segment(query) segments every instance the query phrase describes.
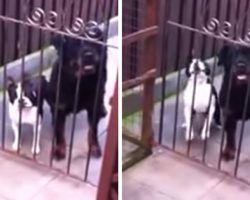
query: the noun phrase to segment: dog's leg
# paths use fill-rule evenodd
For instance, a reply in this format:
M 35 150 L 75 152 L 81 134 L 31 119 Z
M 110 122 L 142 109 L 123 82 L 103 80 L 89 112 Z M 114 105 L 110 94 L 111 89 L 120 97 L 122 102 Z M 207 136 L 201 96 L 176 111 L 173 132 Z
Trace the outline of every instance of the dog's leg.
M 184 114 L 186 127 L 186 132 L 185 137 L 186 141 L 192 140 L 194 138 L 194 134 L 193 129 L 191 126 L 191 122 L 192 118 L 191 120 L 192 117 L 191 108 L 190 108 L 186 106 L 185 106 L 184 110 Z
M 219 102 L 216 100 L 216 104 L 214 116 L 214 120 L 218 128 L 219 127 L 220 129 L 221 125 L 221 114 Z
M 212 87 L 212 95 L 214 96 L 215 102 L 215 107 L 214 120 L 218 128 L 222 127 L 221 126 L 221 116 L 220 105 L 218 95 L 215 87 L 213 85 Z
M 37 138 L 36 135 L 36 123 L 33 127 L 33 137 L 32 148 L 31 150 L 32 154 L 39 154 L 40 152 L 40 141 L 41 125 L 41 119 L 39 116 L 37 131 Z
M 210 137 L 210 133 L 212 120 L 215 112 L 215 108 L 212 104 L 210 107 L 210 110 L 206 116 L 205 120 L 206 119 L 205 121 L 204 119 L 204 123 L 201 135 L 201 139 L 204 140 L 205 140 L 205 139 Z
M 236 118 L 235 120 L 232 116 L 228 116 L 225 120 L 225 124 L 226 138 L 226 145 L 222 155 L 222 158 L 227 161 L 233 160 L 235 156 L 235 151 L 236 147 L 235 146 L 235 134 L 237 123 Z
M 18 150 L 18 146 L 19 136 L 18 124 L 17 124 L 14 122 L 12 122 L 12 127 L 14 134 L 14 140 L 12 145 L 12 149 L 16 151 Z
M 100 146 L 98 140 L 98 124 L 102 114 L 101 108 L 100 106 L 97 110 L 97 112 L 95 116 L 92 109 L 88 109 L 88 119 L 89 127 L 88 138 L 89 148 L 91 152 L 92 155 L 97 158 L 101 156 L 101 151 Z
M 62 112 L 58 111 L 58 115 L 57 119 L 54 118 L 54 135 L 56 140 L 55 141 L 54 151 L 53 153 L 54 157 L 58 160 L 64 159 L 66 156 L 66 146 L 64 133 L 65 127 L 66 116 L 64 112 Z M 54 117 L 54 114 L 53 115 Z

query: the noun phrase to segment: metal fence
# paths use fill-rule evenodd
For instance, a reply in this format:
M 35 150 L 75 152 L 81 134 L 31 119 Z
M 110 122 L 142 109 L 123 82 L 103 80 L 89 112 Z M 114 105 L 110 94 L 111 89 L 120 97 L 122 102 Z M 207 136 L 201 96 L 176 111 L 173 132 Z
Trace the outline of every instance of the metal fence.
M 108 19 L 109 16 L 113 17 L 118 14 L 118 10 L 117 1 L 93 0 L 72 0 L 66 1 L 52 0 L 48 1 L 44 0 L 20 0 L 22 1 L 14 0 L 2 0 L 0 3 L 0 15 L 17 20 L 24 20 L 22 15 L 23 9 L 23 4 L 26 3 L 27 7 L 27 14 L 31 16 L 35 16 L 37 21 L 39 19 L 42 26 L 42 18 L 46 18 L 48 20 L 55 21 L 55 27 L 62 28 L 59 26 L 72 26 L 73 23 L 75 23 L 76 18 L 79 17 L 84 21 L 93 20 L 99 23 L 103 22 L 103 20 Z M 0 66 L 7 62 L 11 61 L 15 59 L 20 58 L 20 54 L 19 45 L 20 37 L 18 33 L 20 30 L 20 24 L 16 23 L 5 23 L 1 20 L 0 27 L 0 44 L 6 44 L 9 49 L 10 47 L 8 59 L 4 60 L 5 45 L 1 45 L 0 50 Z M 33 28 L 29 27 L 27 31 L 27 53 L 33 52 L 41 48 L 41 31 Z M 50 37 L 50 33 L 44 33 L 43 45 L 49 44 Z M 4 43 L 6 36 L 7 30 L 9 39 L 8 43 Z M 60 15 L 56 18 L 52 15 L 60 13 Z M 54 11 L 55 13 L 49 12 Z
M 238 119 L 242 120 L 236 131 L 236 120 L 231 121 L 231 115 L 224 112 L 230 108 L 235 112 L 235 108 L 230 104 L 238 97 L 233 95 L 234 88 L 233 77 L 233 69 L 231 70 L 227 90 L 223 93 L 225 89 L 224 85 L 227 75 L 227 70 L 223 70 L 222 75 L 215 74 L 220 67 L 218 61 L 219 52 L 225 44 L 230 44 L 239 48 L 244 48 L 241 46 L 249 46 L 248 34 L 249 12 L 249 1 L 225 1 L 208 0 L 200 1 L 170 1 L 169 4 L 163 1 L 161 6 L 162 8 L 161 16 L 166 16 L 159 26 L 160 41 L 162 54 L 161 53 L 162 84 L 163 82 L 161 101 L 159 106 L 154 108 L 161 110 L 158 142 L 169 149 L 170 149 L 187 156 L 208 166 L 221 170 L 247 182 L 250 182 L 244 175 L 245 171 L 244 166 L 247 161 L 247 152 L 242 144 L 245 142 L 247 146 L 247 137 L 243 133 L 248 131 L 245 121 L 248 111 L 248 88 L 246 83 L 246 87 L 242 92 L 244 93 L 242 103 L 236 103 L 236 107 L 241 106 L 243 110 Z M 210 67 L 211 71 L 211 81 L 215 86 L 218 94 L 220 94 L 220 101 L 222 114 L 221 119 L 223 121 L 221 130 L 211 128 L 212 137 L 204 140 L 185 141 L 184 136 L 185 129 L 181 128 L 184 121 L 184 102 L 182 90 L 182 81 L 186 78 L 181 69 L 188 66 L 190 63 L 189 57 L 199 58 L 209 63 Z M 165 85 L 168 73 L 173 69 L 177 72 L 175 90 L 175 96 L 166 99 Z M 194 88 L 192 99 L 192 111 L 194 108 L 194 102 L 198 98 Z M 194 115 L 190 114 L 191 122 L 190 126 L 194 128 L 193 119 Z M 206 131 L 210 131 L 207 121 L 204 121 L 207 127 Z M 209 103 L 211 107 L 212 93 L 209 98 Z M 228 149 L 233 151 L 227 154 Z M 170 103 L 172 99 L 175 103 Z M 162 56 L 167 54 L 168 57 Z M 207 58 L 211 58 L 209 62 Z
M 249 126 L 247 121 L 249 90 L 248 83 L 243 91 L 245 95 L 241 96 L 241 102 L 237 104 L 242 110 L 241 114 L 237 129 L 234 120 L 228 123 L 228 115 L 223 111 L 228 110 L 228 106 L 231 106 L 231 102 L 237 99 L 237 95 L 233 95 L 231 87 L 232 76 L 228 77 L 228 86 L 225 98 L 227 103 L 222 106 L 223 115 L 221 119 L 223 123 L 221 129 L 212 128 L 210 138 L 203 141 L 198 139 L 190 141 L 185 141 L 185 128 L 181 127 L 184 122 L 184 114 L 183 89 L 188 81 L 183 69 L 188 66 L 190 57 L 200 58 L 208 63 L 211 71 L 211 81 L 215 86 L 218 93 L 220 93 L 223 81 L 224 72 L 222 66 L 218 66 L 218 55 L 222 48 L 226 44 L 231 44 L 239 48 L 243 46 L 249 47 L 249 32 L 248 28 L 249 20 L 249 1 L 217 0 L 190 0 L 184 1 L 180 0 L 164 1 L 165 0 L 156 2 L 157 6 L 151 9 L 151 16 L 158 11 L 158 19 L 156 23 L 146 28 L 144 27 L 138 28 L 138 24 L 141 20 L 139 13 L 144 13 L 143 17 L 149 5 L 145 6 L 145 1 L 137 1 L 137 6 L 132 6 L 134 10 L 134 21 L 137 21 L 137 28 L 122 37 L 125 43 L 130 45 L 135 44 L 139 48 L 139 42 L 144 41 L 148 38 L 154 38 L 154 43 L 159 44 L 158 49 L 150 55 L 143 52 L 147 47 L 142 47 L 142 54 L 130 49 L 123 56 L 124 66 L 126 67 L 123 71 L 123 82 L 125 83 L 129 80 L 137 80 L 144 78 L 139 73 L 141 68 L 146 67 L 147 61 L 140 65 L 141 57 L 147 58 L 147 56 L 156 57 L 153 66 L 158 73 L 158 78 L 154 86 L 155 92 L 143 97 L 143 92 L 138 89 L 139 87 L 131 87 L 130 92 L 125 92 L 128 96 L 124 95 L 124 99 L 134 103 L 137 101 L 153 97 L 160 101 L 154 103 L 154 108 L 152 124 L 154 128 L 154 138 L 160 145 L 192 159 L 212 168 L 225 172 L 249 183 L 250 179 L 246 176 L 249 163 L 248 138 L 247 134 Z M 133 122 L 126 125 L 133 127 L 142 121 L 139 113 L 143 108 L 137 104 L 134 108 L 135 113 L 126 113 L 126 115 L 131 114 L 125 119 L 129 120 L 133 118 Z M 226 148 L 229 142 L 231 135 L 231 142 L 235 141 L 235 145 L 231 144 L 235 158 L 229 162 L 224 160 Z M 227 133 L 229 124 L 233 126 L 232 130 L 236 129 L 235 139 L 231 132 Z M 138 4 L 144 5 L 144 10 L 140 10 Z M 135 58 L 129 59 L 129 54 L 135 55 Z M 193 103 L 195 100 L 195 92 L 193 92 Z M 130 25 L 136 23 L 131 20 Z M 124 105 L 122 110 L 126 111 Z M 131 72 L 134 76 L 130 76 Z
M 67 1 L 55 0 L 51 1 L 39 0 L 24 0 L 18 1 L 10 0 L 2 0 L 0 4 L 0 53 L 2 68 L 0 76 L 2 81 L 1 87 L 5 92 L 1 93 L 1 150 L 8 153 L 14 154 L 52 168 L 75 178 L 97 185 L 101 171 L 102 157 L 97 159 L 100 152 L 94 148 L 97 139 L 102 149 L 106 149 L 106 143 L 107 127 L 98 127 L 100 119 L 106 116 L 106 109 L 100 108 L 104 103 L 105 83 L 107 82 L 107 52 L 111 49 L 117 50 L 116 46 L 107 43 L 110 24 L 110 19 L 117 14 L 117 0 L 90 1 L 74 0 Z M 34 133 L 33 145 L 37 143 L 40 134 L 41 149 L 39 155 L 36 148 L 31 152 L 29 146 Z M 29 68 L 35 61 L 39 64 L 34 74 L 29 74 Z M 13 140 L 13 133 L 17 133 L 17 145 L 12 144 Z M 35 114 L 29 111 L 35 107 L 39 108 Z M 23 124 L 34 125 L 33 130 Z M 55 46 L 57 50 L 51 50 L 51 43 Z M 72 86 L 73 90 L 69 90 L 68 83 Z M 88 116 L 81 111 L 86 109 Z M 49 81 L 44 82 L 42 75 Z M 85 70 L 86 66 L 93 68 Z M 42 106 L 43 98 L 46 103 Z M 39 117 L 43 116 L 42 123 Z M 36 55 L 30 53 L 37 51 Z M 48 50 L 54 53 L 48 54 Z M 85 93 L 84 99 L 81 94 Z M 114 121 L 109 124 L 117 123 Z M 30 107 L 26 108 L 28 103 Z M 50 60 L 54 62 L 45 61 Z

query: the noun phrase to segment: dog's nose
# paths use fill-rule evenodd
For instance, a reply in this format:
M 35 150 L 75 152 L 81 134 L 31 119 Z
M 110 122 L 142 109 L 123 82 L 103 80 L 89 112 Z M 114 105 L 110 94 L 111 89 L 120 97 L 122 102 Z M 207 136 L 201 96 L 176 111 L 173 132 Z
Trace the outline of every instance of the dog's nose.
M 241 69 L 242 69 L 246 68 L 246 64 L 242 62 L 238 62 L 240 63 L 237 63 L 237 67 Z
M 93 53 L 91 52 L 87 52 L 84 54 L 86 60 L 87 59 L 91 59 L 93 57 Z
M 25 103 L 23 99 L 19 99 L 18 102 L 20 106 L 24 106 Z

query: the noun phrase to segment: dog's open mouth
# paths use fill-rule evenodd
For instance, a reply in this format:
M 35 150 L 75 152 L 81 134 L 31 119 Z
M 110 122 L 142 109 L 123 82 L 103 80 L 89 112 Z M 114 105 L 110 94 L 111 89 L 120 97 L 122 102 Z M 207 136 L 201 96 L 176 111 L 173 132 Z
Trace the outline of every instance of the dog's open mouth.
M 249 76 L 246 74 L 238 74 L 236 77 L 239 81 L 243 81 L 247 80 Z
M 87 65 L 84 67 L 84 71 L 87 72 L 94 72 L 94 70 L 95 70 L 93 65 Z

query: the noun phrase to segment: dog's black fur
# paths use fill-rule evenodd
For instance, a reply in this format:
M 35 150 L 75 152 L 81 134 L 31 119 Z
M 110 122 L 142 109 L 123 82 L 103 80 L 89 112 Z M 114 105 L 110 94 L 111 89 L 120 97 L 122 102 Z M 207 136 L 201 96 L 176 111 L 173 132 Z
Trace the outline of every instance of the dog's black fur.
M 80 86 L 78 98 L 77 112 L 81 111 L 85 109 L 87 112 L 89 127 L 89 145 L 92 156 L 98 157 L 101 156 L 100 147 L 98 141 L 98 124 L 100 119 L 106 115 L 106 110 L 104 106 L 104 98 L 106 78 L 107 74 L 106 69 L 107 51 L 106 47 L 100 45 L 89 41 L 83 41 L 73 38 L 58 35 L 53 37 L 52 42 L 58 53 L 58 58 L 54 64 L 49 84 L 49 92 L 47 96 L 47 100 L 51 108 L 52 117 L 53 117 L 52 123 L 54 127 L 54 133 L 56 138 L 54 148 L 53 156 L 57 159 L 62 159 L 66 157 L 65 148 L 65 141 L 64 130 L 66 117 L 73 112 L 74 104 L 74 100 L 78 78 L 80 78 Z M 58 79 L 60 79 L 59 88 L 60 92 L 57 119 L 55 119 L 56 109 L 56 96 Z M 94 104 L 97 97 L 97 104 L 96 115 L 94 112 Z M 98 94 L 96 93 L 98 82 L 100 80 L 100 88 Z M 102 30 L 97 30 L 96 34 L 103 34 Z M 61 75 L 59 78 L 60 70 L 61 66 Z M 93 68 L 89 68 L 89 66 L 93 66 Z
M 224 66 L 224 75 L 219 99 L 223 111 L 223 115 L 225 126 L 226 135 L 227 137 L 226 141 L 226 145 L 222 156 L 226 161 L 233 160 L 235 156 L 236 145 L 235 142 L 235 134 L 237 125 L 237 121 L 243 119 L 243 113 L 247 91 L 248 83 L 250 79 L 250 48 L 230 45 L 225 45 L 221 50 L 219 54 L 219 60 L 218 64 Z M 247 104 L 246 120 L 250 118 L 250 101 L 248 101 Z M 232 76 L 231 91 L 229 87 L 230 85 L 230 77 Z M 228 91 L 229 93 L 228 108 L 227 105 L 227 101 Z M 247 77 L 243 79 L 236 78 L 240 76 Z

